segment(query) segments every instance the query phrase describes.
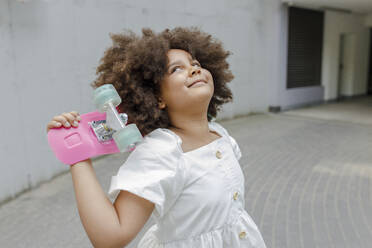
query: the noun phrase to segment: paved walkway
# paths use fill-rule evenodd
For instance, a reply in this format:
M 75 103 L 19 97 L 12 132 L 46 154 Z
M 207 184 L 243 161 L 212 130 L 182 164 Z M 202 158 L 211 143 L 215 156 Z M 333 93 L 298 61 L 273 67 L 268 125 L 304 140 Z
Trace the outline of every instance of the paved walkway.
M 338 248 L 342 247 L 355 248 L 371 247 L 372 236 L 372 125 L 367 121 L 372 115 L 372 98 L 363 98 L 360 104 L 355 101 L 322 105 L 276 114 L 259 114 L 221 122 L 240 145 L 243 155 L 240 162 L 245 176 L 246 196 L 246 208 L 261 230 L 268 247 L 298 248 L 305 247 Z M 41 186 L 20 196 L 16 199 L 0 206 L 0 247 L 92 247 L 81 225 L 75 202 L 70 174 L 64 174 Z M 100 181 L 107 192 L 110 178 L 114 175 L 125 158 L 118 154 L 97 160 L 94 165 Z M 148 227 L 152 224 L 150 220 L 129 247 L 134 247 Z M 353 111 L 349 111 L 346 106 L 352 106 Z

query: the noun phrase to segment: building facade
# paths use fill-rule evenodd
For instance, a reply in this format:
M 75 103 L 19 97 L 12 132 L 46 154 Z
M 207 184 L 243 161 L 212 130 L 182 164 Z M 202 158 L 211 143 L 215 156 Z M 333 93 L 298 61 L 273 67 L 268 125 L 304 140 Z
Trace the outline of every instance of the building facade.
M 218 119 L 231 118 L 256 112 L 278 111 L 305 105 L 365 94 L 371 91 L 370 49 L 372 14 L 350 12 L 334 8 L 322 8 L 316 5 L 308 6 L 307 1 L 255 0 L 208 0 L 204 1 L 144 0 L 64 0 L 5 0 L 0 2 L 0 69 L 2 77 L 1 104 L 5 111 L 1 127 L 3 138 L 0 142 L 1 169 L 0 178 L 0 203 L 69 169 L 57 161 L 47 144 L 45 128 L 47 123 L 54 115 L 75 109 L 81 113 L 93 111 L 92 90 L 89 85 L 95 78 L 95 69 L 106 48 L 112 44 L 108 34 L 130 29 L 137 33 L 145 26 L 158 31 L 179 26 L 197 26 L 222 41 L 226 49 L 232 52 L 229 61 L 235 79 L 230 84 L 235 100 L 224 107 Z

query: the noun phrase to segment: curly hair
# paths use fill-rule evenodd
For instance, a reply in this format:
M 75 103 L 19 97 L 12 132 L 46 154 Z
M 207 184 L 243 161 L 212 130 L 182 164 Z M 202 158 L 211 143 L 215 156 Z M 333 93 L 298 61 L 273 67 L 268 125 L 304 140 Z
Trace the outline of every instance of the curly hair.
M 160 33 L 156 34 L 149 28 L 142 28 L 142 37 L 138 36 L 129 30 L 118 34 L 109 33 L 113 43 L 112 47 L 107 48 L 96 71 L 97 77 L 91 85 L 94 88 L 98 87 L 105 84 L 113 84 L 121 98 L 122 102 L 118 107 L 118 112 L 124 112 L 128 114 L 128 123 L 135 123 L 142 134 L 144 136 L 157 128 L 167 128 L 171 126 L 167 111 L 158 108 L 158 101 L 160 94 L 160 86 L 162 79 L 166 72 L 166 67 L 168 62 L 167 53 L 170 49 L 181 49 L 190 53 L 193 58 L 198 60 L 202 66 L 210 72 L 213 78 L 214 84 L 214 92 L 208 107 L 208 121 L 215 117 L 223 104 L 232 101 L 232 92 L 225 84 L 230 82 L 234 77 L 229 69 L 229 65 L 225 59 L 232 53 L 223 49 L 221 42 L 215 39 L 209 34 L 202 32 L 198 27 L 177 27 L 171 30 L 166 29 Z

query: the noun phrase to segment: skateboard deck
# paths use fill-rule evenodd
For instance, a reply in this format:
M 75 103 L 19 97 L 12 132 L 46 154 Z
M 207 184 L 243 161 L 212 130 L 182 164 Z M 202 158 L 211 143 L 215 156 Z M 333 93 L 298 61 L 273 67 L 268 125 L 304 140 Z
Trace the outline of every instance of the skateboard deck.
M 81 119 L 77 128 L 72 126 L 68 128 L 63 127 L 50 129 L 48 133 L 48 140 L 49 144 L 56 156 L 62 163 L 71 165 L 83 160 L 96 156 L 107 154 L 119 153 L 120 152 L 112 136 L 113 131 L 107 128 L 105 124 L 106 117 L 106 113 L 102 113 L 97 111 L 80 115 Z

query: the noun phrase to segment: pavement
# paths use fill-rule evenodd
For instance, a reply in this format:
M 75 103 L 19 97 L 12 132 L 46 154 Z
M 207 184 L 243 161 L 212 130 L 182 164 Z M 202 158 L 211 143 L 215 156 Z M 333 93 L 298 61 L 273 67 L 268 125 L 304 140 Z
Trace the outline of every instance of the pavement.
M 371 247 L 372 238 L 372 96 L 339 102 L 335 102 L 277 113 L 257 114 L 220 122 L 237 141 L 242 152 L 241 164 L 245 178 L 245 207 L 258 226 L 268 247 L 287 248 L 315 247 L 324 248 L 358 248 Z M 92 247 L 80 221 L 75 201 L 71 177 L 70 173 L 65 173 L 16 198 L 0 206 L 0 247 L 28 248 L 59 247 Z M 94 161 L 94 167 L 98 178 L 103 188 L 107 193 L 111 177 L 125 160 L 127 155 L 115 154 Z M 150 218 L 142 230 L 128 247 L 134 247 L 148 228 L 154 223 Z

